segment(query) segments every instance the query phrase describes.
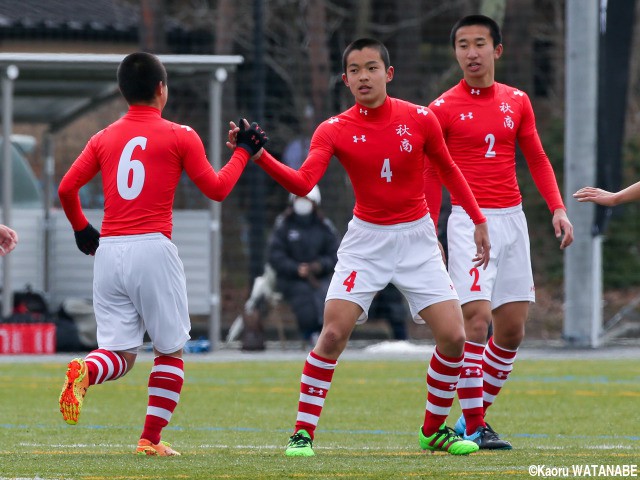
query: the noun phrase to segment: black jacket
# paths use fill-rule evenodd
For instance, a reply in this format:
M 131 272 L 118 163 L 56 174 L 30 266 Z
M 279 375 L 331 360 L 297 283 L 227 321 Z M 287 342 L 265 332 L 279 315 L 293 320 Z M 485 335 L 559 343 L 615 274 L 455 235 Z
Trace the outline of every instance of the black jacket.
M 268 261 L 277 273 L 278 284 L 308 280 L 298 277 L 298 264 L 318 262 L 322 269 L 315 275 L 319 279 L 332 276 L 337 260 L 337 253 L 339 242 L 339 235 L 330 220 L 318 216 L 315 211 L 311 215 L 302 217 L 289 210 L 277 217 L 269 242 L 268 253 Z

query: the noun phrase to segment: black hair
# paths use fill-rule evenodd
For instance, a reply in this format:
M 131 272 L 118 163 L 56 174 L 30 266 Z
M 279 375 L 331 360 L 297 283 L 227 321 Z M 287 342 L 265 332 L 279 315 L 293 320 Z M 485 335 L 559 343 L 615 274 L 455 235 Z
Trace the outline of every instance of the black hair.
M 484 26 L 488 28 L 493 41 L 494 48 L 502 43 L 502 34 L 499 25 L 492 18 L 482 15 L 470 15 L 462 18 L 456 22 L 451 31 L 450 36 L 451 45 L 455 50 L 455 43 L 457 31 L 462 27 L 478 25 Z
M 362 50 L 366 48 L 378 49 L 386 70 L 390 67 L 390 59 L 388 50 L 384 44 L 376 39 L 368 38 L 360 38 L 349 44 L 345 49 L 342 56 L 343 70 L 346 74 L 347 68 L 347 59 L 350 53 L 355 50 Z
M 165 67 L 159 59 L 155 55 L 144 52 L 137 52 L 127 55 L 121 62 L 117 70 L 117 79 L 119 88 L 124 98 L 129 104 L 144 103 L 148 103 L 153 100 L 158 83 L 161 82 L 165 85 L 167 84 L 167 75 Z

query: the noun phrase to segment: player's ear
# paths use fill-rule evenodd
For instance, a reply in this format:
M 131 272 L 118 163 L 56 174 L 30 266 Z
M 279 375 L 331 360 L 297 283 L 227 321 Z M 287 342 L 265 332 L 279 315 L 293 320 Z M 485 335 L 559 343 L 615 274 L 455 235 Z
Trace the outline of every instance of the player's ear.
M 344 73 L 343 72 L 342 77 L 343 82 L 348 88 L 349 86 L 349 84 L 347 79 L 347 75 Z
M 393 79 L 394 73 L 394 68 L 393 66 L 389 66 L 386 73 L 386 79 L 387 83 L 391 81 Z
M 494 59 L 496 60 L 500 58 L 503 52 L 503 46 L 504 45 L 500 44 L 494 48 Z
M 165 85 L 161 80 L 157 85 L 155 89 L 155 93 L 158 97 L 162 96 L 163 92 L 164 87 L 165 89 Z

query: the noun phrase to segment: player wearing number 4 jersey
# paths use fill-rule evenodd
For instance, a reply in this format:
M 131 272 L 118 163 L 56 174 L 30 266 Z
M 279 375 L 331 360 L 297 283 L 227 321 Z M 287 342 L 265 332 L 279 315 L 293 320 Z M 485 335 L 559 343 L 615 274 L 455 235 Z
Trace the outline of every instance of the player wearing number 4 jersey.
M 228 163 L 217 174 L 207 160 L 202 142 L 194 129 L 162 119 L 161 113 L 168 99 L 167 74 L 159 58 L 147 53 L 133 53 L 123 59 L 117 73 L 119 89 L 130 106 L 126 115 L 93 136 L 61 181 L 59 192 L 61 204 L 73 228 L 78 248 L 87 255 L 95 255 L 93 291 L 93 302 L 97 323 L 98 349 L 69 362 L 59 402 L 63 419 L 70 424 L 77 424 L 87 389 L 91 386 L 122 377 L 132 368 L 146 331 L 151 339 L 156 357 L 148 380 L 148 403 L 143 430 L 135 453 L 143 455 L 174 456 L 180 454 L 161 440 L 161 432 L 169 422 L 179 400 L 184 378 L 182 353 L 190 331 L 184 270 L 175 245 L 171 242 L 173 194 L 184 170 L 203 193 L 213 200 L 222 201 L 235 185 L 250 156 L 259 152 L 268 139 L 256 124 L 249 125 L 243 120 L 238 137 L 238 145 Z M 90 225 L 82 212 L 78 191 L 100 171 L 105 202 L 101 235 Z
M 266 151 L 255 161 L 272 176 L 295 195 L 305 196 L 324 174 L 331 159 L 335 155 L 348 173 L 354 189 L 356 201 L 353 217 L 338 252 L 338 260 L 326 299 L 323 328 L 315 346 L 309 354 L 303 367 L 296 424 L 286 450 L 288 456 L 313 456 L 312 442 L 338 360 L 358 319 L 367 312 L 374 296 L 391 282 L 407 297 L 412 315 L 422 317 L 432 328 L 437 345 L 429 364 L 426 381 L 428 390 L 424 420 L 419 430 L 419 444 L 423 450 L 442 451 L 457 455 L 471 453 L 479 449 L 475 443 L 462 440 L 444 425 L 454 398 L 462 363 L 464 331 L 459 301 L 443 263 L 433 225 L 428 213 L 424 190 L 425 154 L 429 154 L 448 188 L 457 194 L 475 226 L 475 244 L 465 252 L 476 267 L 486 267 L 490 247 L 486 223 L 466 182 L 447 151 L 438 122 L 430 109 L 386 96 L 386 84 L 392 80 L 394 71 L 386 47 L 374 39 L 360 39 L 349 45 L 343 55 L 344 81 L 357 101 L 352 108 L 323 122 L 314 133 L 307 158 L 297 171 L 277 161 Z M 229 146 L 233 146 L 236 129 L 232 123 Z
M 491 261 L 487 269 L 479 271 L 467 257 L 467 250 L 473 246 L 473 227 L 462 211 L 463 201 L 452 191 L 452 211 L 447 228 L 449 256 L 449 272 L 460 297 L 464 314 L 466 335 L 464 366 L 458 387 L 458 394 L 463 414 L 454 427 L 458 433 L 475 442 L 483 449 L 510 449 L 511 445 L 499 437 L 484 420 L 487 408 L 493 403 L 512 369 L 517 350 L 523 338 L 529 303 L 535 301 L 535 294 L 526 221 L 521 206 L 522 199 L 516 178 L 515 155 L 517 142 L 523 152 L 535 183 L 553 215 L 552 223 L 556 236 L 561 239 L 560 248 L 569 246 L 573 239 L 573 228 L 567 217 L 554 173 L 537 134 L 534 115 L 528 96 L 518 89 L 494 81 L 494 62 L 501 56 L 503 49 L 499 26 L 486 16 L 474 15 L 460 20 L 452 29 L 451 42 L 464 77 L 461 82 L 431 103 L 430 107 L 440 122 L 449 151 L 465 177 L 487 219 L 492 242 Z M 441 201 L 438 174 L 434 167 L 427 175 L 427 199 L 436 224 Z M 493 336 L 486 343 L 489 326 L 493 320 Z

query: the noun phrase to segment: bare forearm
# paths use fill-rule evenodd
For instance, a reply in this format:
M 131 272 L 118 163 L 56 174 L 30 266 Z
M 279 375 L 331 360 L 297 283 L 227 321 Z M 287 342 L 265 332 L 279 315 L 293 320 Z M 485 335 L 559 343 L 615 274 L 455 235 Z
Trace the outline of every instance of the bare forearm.
M 640 200 L 640 181 L 618 192 L 613 195 L 615 205 Z

